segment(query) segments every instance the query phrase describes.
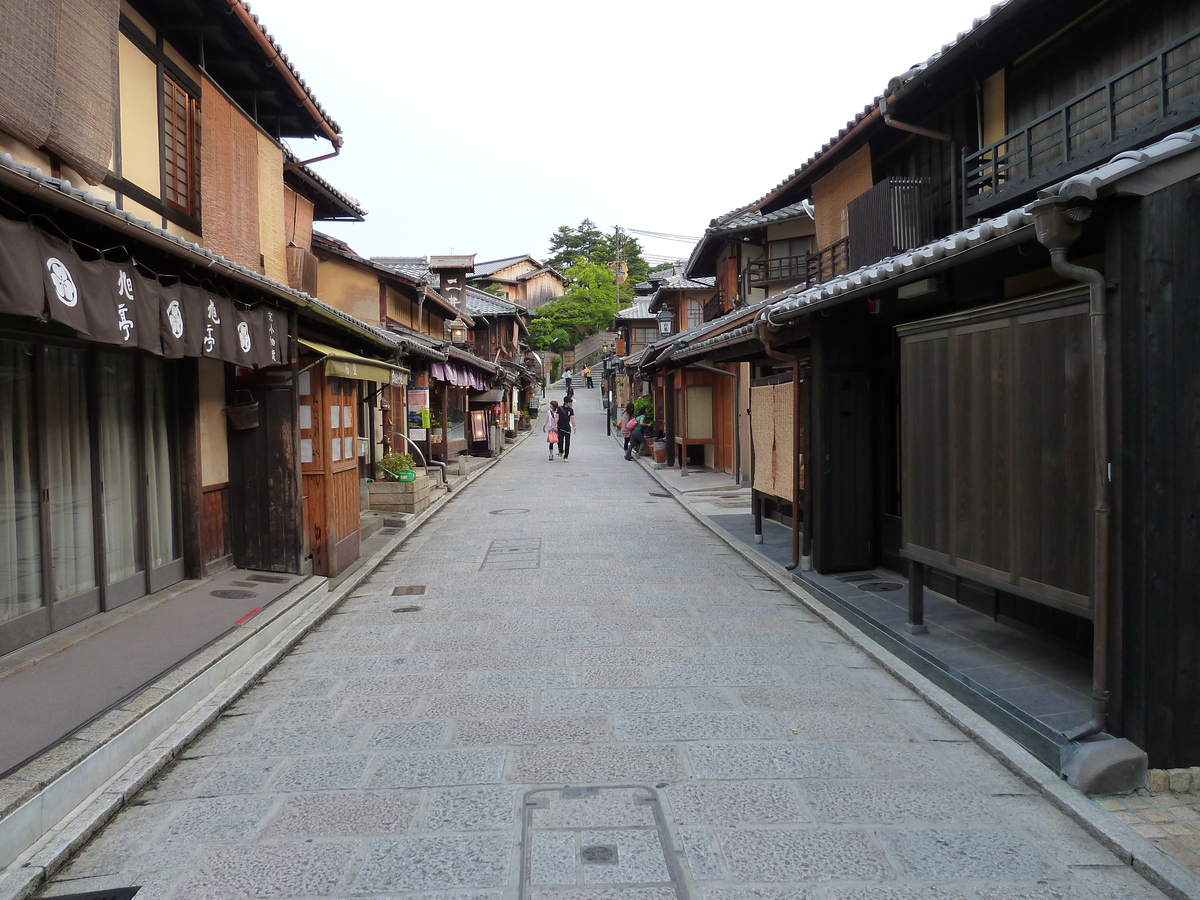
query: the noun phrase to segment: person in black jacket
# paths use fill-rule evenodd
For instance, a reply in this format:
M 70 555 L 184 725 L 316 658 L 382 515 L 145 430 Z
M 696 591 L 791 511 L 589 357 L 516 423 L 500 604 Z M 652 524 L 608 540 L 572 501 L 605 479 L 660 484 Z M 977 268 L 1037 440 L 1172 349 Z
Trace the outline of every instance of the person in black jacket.
M 557 413 L 557 424 L 559 455 L 563 461 L 568 461 L 570 449 L 571 438 L 574 431 L 575 423 L 574 411 L 572 405 L 572 400 L 569 395 L 559 407 Z

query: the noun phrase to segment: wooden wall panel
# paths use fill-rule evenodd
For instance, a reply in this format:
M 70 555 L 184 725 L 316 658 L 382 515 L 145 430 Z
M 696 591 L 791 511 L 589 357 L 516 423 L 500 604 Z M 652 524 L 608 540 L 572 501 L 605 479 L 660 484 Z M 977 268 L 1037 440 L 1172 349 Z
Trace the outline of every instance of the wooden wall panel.
M 1019 476 L 1022 489 L 1018 508 L 1020 575 L 1030 586 L 1053 585 L 1083 596 L 1091 592 L 1091 419 L 1088 317 L 1077 315 L 1068 317 L 1029 317 L 1018 326 L 1021 382 L 1018 394 Z
M 923 561 L 956 567 L 961 574 L 984 576 L 995 586 L 1011 585 L 1049 602 L 1087 610 L 1091 601 L 1091 435 L 1087 308 L 1076 294 L 1037 303 L 1014 304 L 978 317 L 960 316 L 942 328 L 936 323 L 904 334 L 902 347 L 903 549 Z
M 950 510 L 949 343 L 944 332 L 937 332 L 904 342 L 902 354 L 903 510 L 904 545 L 910 549 L 920 547 L 932 552 L 938 558 L 948 560 L 950 556 Z
M 206 486 L 202 489 L 202 542 L 203 564 L 206 566 L 230 555 L 232 551 L 229 524 L 229 484 Z
M 1006 580 L 1011 576 L 1012 562 L 1011 534 L 1013 477 L 1011 412 L 1012 402 L 1012 354 L 1010 329 L 1001 321 L 958 330 L 951 341 L 951 418 L 954 424 L 951 440 L 953 467 L 956 475 L 953 516 L 954 554 L 959 565 Z

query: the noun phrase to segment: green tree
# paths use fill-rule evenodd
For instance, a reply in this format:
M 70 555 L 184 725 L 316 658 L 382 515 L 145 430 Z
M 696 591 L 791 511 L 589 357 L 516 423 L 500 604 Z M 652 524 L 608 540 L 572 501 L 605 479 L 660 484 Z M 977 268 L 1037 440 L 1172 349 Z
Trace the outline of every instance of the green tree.
M 572 346 L 570 337 L 565 330 L 558 326 L 552 316 L 542 315 L 540 310 L 529 323 L 528 338 L 530 347 L 536 350 L 548 350 L 560 353 Z
M 558 227 L 550 239 L 549 246 L 551 253 L 544 263 L 563 273 L 581 260 L 600 261 L 596 258 L 600 253 L 605 241 L 605 236 L 590 219 L 584 219 L 579 226 L 574 228 L 564 225 Z
M 564 273 L 581 261 L 600 264 L 612 269 L 619 253 L 621 261 L 628 266 L 628 274 L 624 283 L 619 286 L 619 306 L 627 305 L 635 294 L 634 285 L 645 280 L 650 267 L 643 258 L 640 243 L 626 233 L 607 233 L 600 231 L 590 219 L 584 219 L 577 227 L 559 226 L 550 238 L 549 247 L 552 255 L 546 260 L 546 264 Z
M 568 287 L 563 296 L 550 301 L 538 308 L 530 325 L 530 340 L 535 349 L 561 350 L 574 345 L 587 336 L 609 329 L 618 309 L 617 288 L 613 272 L 601 263 L 579 260 L 567 270 Z M 567 337 L 566 347 L 558 347 L 551 343 L 559 331 Z

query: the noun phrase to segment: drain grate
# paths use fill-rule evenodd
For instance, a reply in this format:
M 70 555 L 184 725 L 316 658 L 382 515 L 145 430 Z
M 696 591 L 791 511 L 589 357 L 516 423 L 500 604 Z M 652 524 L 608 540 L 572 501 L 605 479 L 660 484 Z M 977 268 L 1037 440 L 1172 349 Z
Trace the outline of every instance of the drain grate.
M 393 613 L 409 613 L 421 611 L 422 607 L 414 605 L 407 606 L 399 607 L 392 610 Z
M 583 848 L 580 854 L 582 861 L 586 864 L 618 865 L 618 850 L 616 845 L 607 845 L 594 845 Z
M 530 510 L 526 508 L 503 508 L 501 509 L 493 510 L 488 513 L 491 515 L 518 515 L 530 513 Z
M 234 581 L 230 584 L 240 587 L 246 587 L 253 588 L 258 586 L 258 584 L 254 582 L 250 581 Z
M 857 585 L 861 591 L 875 592 L 885 592 L 901 590 L 904 585 L 894 582 L 873 582 L 864 584 Z
M 395 586 L 392 592 L 393 596 L 418 595 L 425 594 L 425 585 L 407 585 L 405 586 Z
M 856 574 L 837 577 L 837 580 L 844 583 L 853 584 L 858 582 L 862 582 L 875 580 L 878 576 L 871 574 Z
M 275 584 L 283 584 L 288 583 L 291 579 L 287 576 L 259 574 L 248 576 L 248 581 Z
M 140 890 L 141 886 L 113 888 L 104 890 L 81 893 L 75 893 L 68 895 L 58 895 L 47 900 L 130 900 Z
M 223 599 L 236 600 L 253 599 L 258 597 L 257 593 L 253 591 L 237 589 L 218 589 L 210 592 L 211 596 Z
M 670 498 L 671 494 L 664 492 L 660 492 L 650 491 L 648 496 L 663 498 Z
M 494 540 L 489 545 L 479 570 L 505 570 L 539 569 L 542 542 L 540 538 Z
M 520 900 L 544 896 L 627 896 L 646 894 L 689 900 L 689 892 L 656 790 L 647 786 L 627 784 L 623 785 L 532 789 L 524 795 L 522 806 Z

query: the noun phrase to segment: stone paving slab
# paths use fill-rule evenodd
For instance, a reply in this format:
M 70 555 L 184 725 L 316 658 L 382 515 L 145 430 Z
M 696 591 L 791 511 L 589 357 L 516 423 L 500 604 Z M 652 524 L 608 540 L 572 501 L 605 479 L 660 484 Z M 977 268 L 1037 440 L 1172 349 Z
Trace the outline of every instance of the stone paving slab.
M 331 615 L 118 813 L 41 891 L 41 897 L 139 882 L 139 900 L 270 897 L 310 900 L 1066 900 L 1150 899 L 1165 896 L 919 696 L 785 589 L 717 541 L 672 499 L 637 504 L 637 515 L 597 515 L 596 510 L 624 510 L 656 484 L 601 437 L 603 421 L 583 411 L 570 471 L 588 478 L 554 479 L 535 441 L 515 447 L 467 491 L 459 492 Z M 540 541 L 542 568 L 479 570 L 495 547 Z M 423 585 L 420 595 L 391 596 L 402 585 Z

